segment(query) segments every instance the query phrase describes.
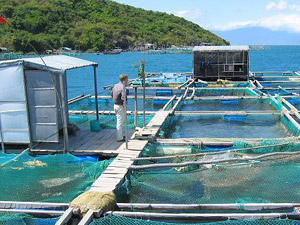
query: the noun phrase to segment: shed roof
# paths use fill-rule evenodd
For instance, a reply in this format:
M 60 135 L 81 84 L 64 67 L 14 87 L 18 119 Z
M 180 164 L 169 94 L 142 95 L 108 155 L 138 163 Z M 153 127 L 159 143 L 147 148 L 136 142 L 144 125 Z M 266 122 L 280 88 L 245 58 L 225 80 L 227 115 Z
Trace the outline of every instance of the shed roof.
M 204 52 L 211 51 L 249 51 L 249 46 L 247 45 L 243 45 L 239 46 L 195 46 L 193 50 L 194 51 L 206 51 Z
M 74 57 L 67 56 L 63 55 L 53 55 L 55 56 L 50 56 L 30 58 L 26 58 L 22 59 L 24 63 L 24 65 L 35 68 L 40 69 L 45 69 L 55 71 L 64 71 L 72 69 L 90 66 L 97 66 L 98 64 L 94 62 L 81 59 Z

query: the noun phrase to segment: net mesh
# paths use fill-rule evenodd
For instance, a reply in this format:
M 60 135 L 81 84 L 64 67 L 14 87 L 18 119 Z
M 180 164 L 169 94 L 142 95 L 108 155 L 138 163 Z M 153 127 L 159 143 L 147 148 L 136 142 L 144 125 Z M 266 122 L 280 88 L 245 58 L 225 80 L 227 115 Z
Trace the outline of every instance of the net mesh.
M 282 138 L 295 136 L 299 136 L 299 129 L 289 120 L 283 115 L 275 115 L 263 114 L 257 115 L 253 114 L 245 115 L 247 114 L 233 115 L 217 115 L 219 114 L 203 115 L 192 114 L 188 115 L 177 115 L 168 117 L 165 123 L 161 127 L 159 134 L 159 138 L 274 138 Z
M 197 97 L 206 96 L 254 96 L 257 95 L 248 89 L 211 89 L 204 89 L 198 88 L 195 93 Z
M 126 218 L 121 216 L 113 215 L 109 215 L 105 217 L 100 219 L 95 220 L 90 224 L 93 225 L 117 225 L 115 224 L 122 225 L 172 225 L 176 223 L 163 222 L 147 220 L 136 219 Z M 198 223 L 193 223 L 193 224 L 197 225 L 197 224 L 218 225 L 238 225 L 242 224 L 249 225 L 297 225 L 300 223 L 299 221 L 284 219 L 277 219 L 273 220 L 254 220 L 232 221 L 214 222 L 210 222 L 204 223 L 206 222 Z M 181 223 L 176 222 L 177 225 L 181 225 L 190 224 L 192 223 Z
M 183 103 L 182 107 L 178 107 L 177 110 L 184 111 L 265 111 L 280 110 L 281 108 L 276 105 L 275 105 L 273 101 L 269 99 L 227 99 L 213 100 L 209 99 L 211 100 L 184 100 L 184 105 Z
M 90 115 L 71 115 L 69 116 L 70 122 L 71 122 L 79 126 L 79 127 L 88 128 L 90 127 L 89 121 L 97 119 L 95 118 L 97 117 Z M 115 129 L 116 127 L 116 116 L 114 115 L 99 115 L 100 127 L 103 129 Z M 134 116 L 130 115 L 127 118 L 128 125 L 128 129 L 133 129 L 135 128 L 134 123 Z M 139 127 L 143 127 L 143 115 L 138 115 L 137 126 Z M 150 123 L 149 122 L 153 117 L 153 115 L 146 115 L 146 124 Z
M 223 203 L 273 203 L 296 202 L 300 199 L 300 193 L 298 189 L 300 177 L 300 155 L 296 154 L 291 156 L 275 156 L 263 159 L 234 162 L 219 162 L 202 165 L 194 165 L 170 168 L 156 168 L 133 171 L 127 178 L 117 195 L 118 202 L 127 202 L 138 203 L 142 202 L 153 203 L 182 203 L 191 204 L 196 203 L 200 204 L 205 203 L 210 204 L 214 203 L 218 204 Z M 174 146 L 151 144 L 143 151 L 143 157 L 146 157 L 143 161 L 138 161 L 138 165 L 162 163 L 177 163 L 191 161 L 209 161 L 228 160 L 234 158 L 254 157 L 262 154 L 278 152 L 298 152 L 300 148 L 299 140 L 295 139 L 277 140 L 265 140 L 256 144 L 238 141 L 236 141 L 232 147 L 210 147 L 201 145 L 197 146 Z M 147 157 L 163 156 L 168 156 L 170 155 L 176 155 L 176 157 L 161 159 L 147 159 Z M 241 149 L 254 147 L 253 148 L 240 151 Z M 231 150 L 239 150 L 236 152 Z M 185 155 L 180 157 L 178 155 Z
M 25 214 L 12 214 L 0 213 L 0 225 L 53 225 L 57 222 L 57 218 L 35 218 L 29 215 Z
M 89 188 L 91 184 L 95 181 L 110 163 L 113 159 L 96 162 L 93 162 L 81 159 L 70 154 L 61 155 L 31 156 L 27 153 L 23 154 L 18 159 L 11 160 L 11 155 L 0 153 L 3 162 L 6 157 L 6 162 L 1 164 L 0 173 L 1 180 L 0 187 L 0 199 L 3 201 L 34 201 L 57 202 L 69 202 L 77 196 Z

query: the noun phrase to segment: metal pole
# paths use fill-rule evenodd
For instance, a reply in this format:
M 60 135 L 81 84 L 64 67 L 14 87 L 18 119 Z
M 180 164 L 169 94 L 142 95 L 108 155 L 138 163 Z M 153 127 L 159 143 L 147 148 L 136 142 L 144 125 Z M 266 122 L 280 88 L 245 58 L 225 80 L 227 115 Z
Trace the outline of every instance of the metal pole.
M 97 77 L 96 70 L 96 66 L 93 66 L 94 70 L 94 87 L 95 99 L 96 115 L 96 119 L 99 120 L 99 114 L 98 99 L 97 84 Z
M 0 114 L 0 128 L 1 142 L 1 148 L 4 154 L 5 152 L 5 147 L 4 142 L 3 135 L 2 131 L 3 133 L 2 129 L 1 116 L 1 111 Z
M 59 74 L 60 89 L 61 95 L 61 103 L 63 126 L 64 145 L 64 155 L 69 149 L 69 145 L 68 130 L 67 125 L 66 104 L 64 82 L 64 77 L 66 76 L 66 72 L 62 73 L 64 74 Z
M 145 123 L 146 118 L 145 120 L 146 115 L 145 110 L 145 74 L 143 77 L 143 127 L 146 127 L 146 121 Z
M 137 92 L 137 87 L 135 87 L 135 110 L 134 119 L 134 123 L 135 129 L 137 126 L 137 117 L 138 107 Z
M 127 113 L 127 90 L 126 88 L 127 84 L 127 80 L 123 82 L 123 91 L 124 103 L 125 119 L 125 139 L 126 149 L 128 149 L 128 128 Z

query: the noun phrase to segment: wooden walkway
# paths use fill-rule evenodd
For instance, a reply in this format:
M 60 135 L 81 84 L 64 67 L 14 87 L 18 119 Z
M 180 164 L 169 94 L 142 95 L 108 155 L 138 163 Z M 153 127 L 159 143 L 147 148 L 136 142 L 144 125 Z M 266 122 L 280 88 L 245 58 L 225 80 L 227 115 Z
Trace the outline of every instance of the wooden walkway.
M 134 163 L 134 159 L 139 157 L 141 153 L 149 141 L 146 140 L 130 139 L 128 145 L 128 149 L 125 148 L 125 143 L 120 146 L 117 151 L 118 155 L 115 159 L 100 176 L 94 183 L 91 188 L 90 191 L 107 192 L 111 192 L 113 191 L 122 184 L 128 172 L 128 168 Z M 154 137 L 158 132 L 161 126 L 169 115 L 171 111 L 159 111 L 152 119 L 146 127 L 141 131 L 134 133 L 133 137 L 149 136 Z
M 87 129 L 83 130 L 79 130 L 74 136 L 69 136 L 70 149 L 69 152 L 75 155 L 91 155 L 112 156 L 116 156 L 117 154 L 116 150 L 124 143 L 116 142 L 116 129 L 104 129 L 97 132 L 93 132 Z M 62 137 L 59 143 L 42 143 L 37 146 L 33 149 L 33 152 L 41 154 L 46 154 L 59 152 L 63 151 L 64 147 Z M 129 136 L 133 135 L 134 130 L 129 130 Z

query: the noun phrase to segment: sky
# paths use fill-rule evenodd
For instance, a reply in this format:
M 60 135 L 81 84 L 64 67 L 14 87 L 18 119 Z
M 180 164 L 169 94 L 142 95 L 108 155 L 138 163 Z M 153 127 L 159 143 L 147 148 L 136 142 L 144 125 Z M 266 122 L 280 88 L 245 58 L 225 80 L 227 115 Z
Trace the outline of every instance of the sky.
M 285 31 L 298 34 L 300 35 L 300 0 L 113 0 L 120 3 L 126 4 L 145 9 L 170 13 L 179 16 L 196 23 L 209 30 L 221 31 L 230 30 L 247 27 L 261 27 L 278 31 Z

